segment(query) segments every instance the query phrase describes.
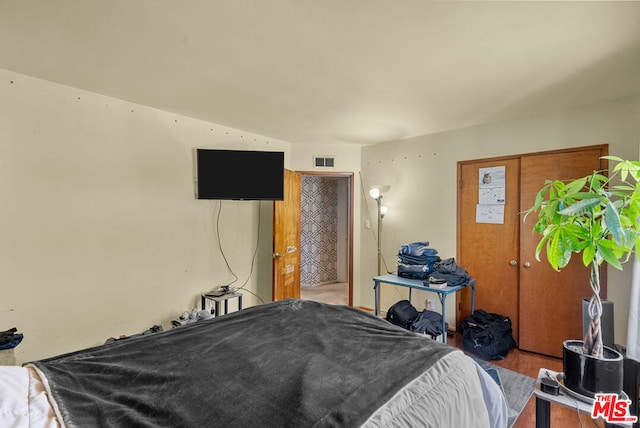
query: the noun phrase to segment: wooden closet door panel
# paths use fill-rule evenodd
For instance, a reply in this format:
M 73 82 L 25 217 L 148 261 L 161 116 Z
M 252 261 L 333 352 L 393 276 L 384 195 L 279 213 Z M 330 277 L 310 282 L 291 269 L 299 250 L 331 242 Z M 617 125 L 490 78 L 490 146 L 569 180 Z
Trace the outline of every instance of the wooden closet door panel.
M 519 310 L 520 317 L 519 344 L 520 349 L 557 357 L 562 357 L 562 341 L 569 339 L 582 339 L 582 298 L 590 296 L 589 271 L 582 263 L 580 255 L 574 255 L 569 265 L 560 272 L 554 271 L 547 262 L 545 252 L 540 255 L 540 263 L 535 258 L 535 249 L 541 236 L 532 230 L 536 220 L 532 214 L 521 226 L 520 237 L 521 248 L 520 261 L 520 287 Z M 567 180 L 582 177 L 602 168 L 600 157 L 606 154 L 606 145 L 577 151 L 521 156 L 521 200 L 520 211 L 523 212 L 532 206 L 536 195 L 547 179 Z M 607 288 L 603 288 L 604 296 Z
M 475 308 L 509 316 L 513 323 L 514 339 L 518 340 L 518 267 L 510 263 L 517 260 L 519 252 L 519 159 L 484 160 L 469 162 L 459 162 L 458 167 L 459 188 L 458 193 L 458 243 L 457 262 L 463 267 L 477 280 L 476 287 Z M 503 224 L 476 223 L 476 210 L 478 202 L 479 184 L 479 168 L 505 166 L 505 212 Z M 471 314 L 471 290 L 467 287 L 460 292 L 457 318 L 458 322 Z

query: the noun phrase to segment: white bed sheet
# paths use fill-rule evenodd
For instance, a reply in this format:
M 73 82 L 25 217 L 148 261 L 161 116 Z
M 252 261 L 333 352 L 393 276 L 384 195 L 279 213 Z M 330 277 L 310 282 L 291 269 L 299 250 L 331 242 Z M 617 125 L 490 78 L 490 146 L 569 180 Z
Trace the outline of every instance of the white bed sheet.
M 61 427 L 50 403 L 43 383 L 33 368 L 14 366 L 2 366 L 0 370 L 0 427 L 5 428 L 57 428 Z
M 460 351 L 455 351 L 446 356 L 396 394 L 393 398 L 371 416 L 363 428 L 386 427 L 404 428 L 425 427 L 506 428 L 508 415 L 505 399 L 498 385 L 470 358 Z

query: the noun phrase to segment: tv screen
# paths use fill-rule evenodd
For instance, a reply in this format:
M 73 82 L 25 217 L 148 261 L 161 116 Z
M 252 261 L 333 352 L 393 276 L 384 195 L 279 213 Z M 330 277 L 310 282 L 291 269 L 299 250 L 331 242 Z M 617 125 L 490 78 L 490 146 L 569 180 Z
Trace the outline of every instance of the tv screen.
M 284 200 L 284 152 L 206 149 L 197 149 L 196 154 L 197 176 L 197 199 L 237 200 Z

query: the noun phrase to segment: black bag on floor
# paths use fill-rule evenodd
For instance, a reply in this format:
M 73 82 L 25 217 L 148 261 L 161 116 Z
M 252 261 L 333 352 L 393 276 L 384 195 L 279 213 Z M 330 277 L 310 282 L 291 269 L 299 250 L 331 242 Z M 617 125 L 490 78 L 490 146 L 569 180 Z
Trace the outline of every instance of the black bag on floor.
M 428 335 L 435 339 L 443 333 L 442 326 L 442 316 L 440 313 L 424 309 L 425 310 L 420 313 L 412 323 L 409 330 Z M 445 322 L 445 333 L 448 328 L 448 323 Z
M 416 308 L 407 300 L 401 300 L 391 306 L 387 312 L 386 316 L 386 320 L 394 324 L 404 328 L 409 329 L 414 320 L 418 317 L 418 312 Z
M 511 348 L 517 346 L 512 334 L 512 324 L 510 319 L 505 316 L 493 313 L 489 313 L 483 310 L 476 310 L 471 316 L 464 319 L 461 323 L 463 349 L 466 351 L 486 360 L 500 360 L 505 358 Z

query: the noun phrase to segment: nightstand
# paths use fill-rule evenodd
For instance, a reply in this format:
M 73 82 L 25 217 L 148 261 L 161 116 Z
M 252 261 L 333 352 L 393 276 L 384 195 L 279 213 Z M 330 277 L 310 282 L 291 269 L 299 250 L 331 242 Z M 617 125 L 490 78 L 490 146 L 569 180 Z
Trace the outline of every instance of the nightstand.
M 206 311 L 206 301 L 209 300 L 214 301 L 215 316 L 223 315 L 228 313 L 228 304 L 229 300 L 236 298 L 238 299 L 237 309 L 240 310 L 242 309 L 242 301 L 243 293 L 237 292 L 228 293 L 221 296 L 211 296 L 205 294 L 201 295 L 201 309 Z M 220 302 L 224 302 L 224 314 L 220 314 Z

